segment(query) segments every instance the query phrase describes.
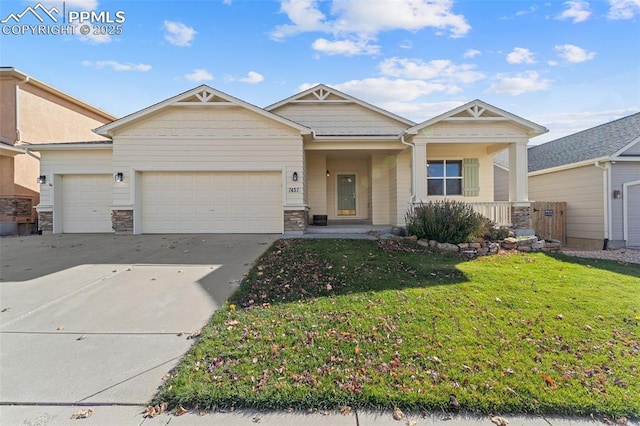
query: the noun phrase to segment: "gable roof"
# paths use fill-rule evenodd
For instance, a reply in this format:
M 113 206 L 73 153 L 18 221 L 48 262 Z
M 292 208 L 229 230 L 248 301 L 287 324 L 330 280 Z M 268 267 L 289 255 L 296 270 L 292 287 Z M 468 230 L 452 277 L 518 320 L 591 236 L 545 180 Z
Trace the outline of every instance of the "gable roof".
M 617 156 L 632 145 L 640 142 L 640 112 L 632 115 L 607 123 L 558 139 L 528 149 L 528 171 L 531 172 L 585 161 Z
M 267 111 L 272 111 L 286 104 L 298 102 L 348 102 L 356 104 L 404 124 L 406 126 L 412 126 L 416 124 L 413 121 L 356 98 L 329 86 L 324 84 L 318 84 L 304 91 L 300 92 L 278 102 L 263 108 Z M 310 98 L 310 100 L 305 100 L 305 98 Z
M 235 106 L 247 109 L 257 114 L 290 127 L 298 130 L 303 134 L 312 134 L 312 129 L 275 114 L 268 112 L 263 109 L 213 88 L 207 85 L 201 85 L 192 89 L 160 102 L 141 110 L 121 118 L 111 123 L 101 126 L 94 130 L 99 135 L 111 137 L 116 129 L 142 119 L 162 109 L 174 106 Z
M 513 114 L 496 107 L 478 99 L 476 99 L 449 111 L 418 124 L 406 130 L 406 133 L 416 135 L 419 131 L 436 123 L 442 121 L 452 120 L 465 121 L 478 121 L 507 120 L 527 129 L 529 136 L 532 137 L 548 132 L 548 129 L 542 126 Z

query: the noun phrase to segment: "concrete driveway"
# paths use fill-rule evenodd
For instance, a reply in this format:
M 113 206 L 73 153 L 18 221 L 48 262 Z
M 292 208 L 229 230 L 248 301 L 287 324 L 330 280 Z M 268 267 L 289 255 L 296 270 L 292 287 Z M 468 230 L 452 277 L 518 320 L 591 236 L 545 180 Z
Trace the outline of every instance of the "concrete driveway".
M 0 405 L 67 404 L 86 403 L 96 405 L 125 404 L 146 404 L 161 384 L 163 376 L 175 366 L 194 341 L 186 339 L 189 334 L 201 328 L 220 305 L 230 296 L 254 261 L 279 236 L 273 235 L 164 235 L 128 236 L 101 235 L 58 235 L 4 238 L 0 240 L 0 391 Z

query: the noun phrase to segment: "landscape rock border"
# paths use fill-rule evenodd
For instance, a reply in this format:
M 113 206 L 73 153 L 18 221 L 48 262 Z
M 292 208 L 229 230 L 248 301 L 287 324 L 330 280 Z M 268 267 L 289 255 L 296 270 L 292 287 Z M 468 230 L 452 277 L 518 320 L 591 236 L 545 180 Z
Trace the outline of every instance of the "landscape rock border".
M 546 240 L 534 236 L 516 237 L 510 237 L 498 242 L 487 241 L 479 242 L 469 242 L 457 244 L 443 243 L 433 240 L 427 240 L 417 239 L 416 236 L 407 238 L 416 240 L 417 244 L 425 247 L 434 248 L 443 252 L 458 253 L 467 258 L 472 259 L 480 256 L 495 255 L 501 250 L 513 250 L 523 252 L 559 252 L 561 247 L 560 241 L 550 239 Z

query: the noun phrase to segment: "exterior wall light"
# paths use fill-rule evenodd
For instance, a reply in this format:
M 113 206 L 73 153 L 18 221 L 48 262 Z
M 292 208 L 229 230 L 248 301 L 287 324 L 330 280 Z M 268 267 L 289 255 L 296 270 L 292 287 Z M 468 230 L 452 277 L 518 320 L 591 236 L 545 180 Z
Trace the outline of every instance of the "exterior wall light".
M 37 177 L 37 183 L 40 184 L 46 184 L 46 175 L 41 175 Z
M 119 172 L 114 175 L 114 181 L 117 182 L 123 182 L 123 173 L 121 172 Z
M 620 190 L 616 189 L 617 190 L 613 190 L 613 197 L 614 199 L 618 199 L 622 198 L 622 195 Z
M 326 176 L 329 177 L 330 177 L 330 172 L 327 168 L 326 172 Z
M 292 179 L 294 182 L 298 181 L 298 174 L 297 172 L 293 172 Z

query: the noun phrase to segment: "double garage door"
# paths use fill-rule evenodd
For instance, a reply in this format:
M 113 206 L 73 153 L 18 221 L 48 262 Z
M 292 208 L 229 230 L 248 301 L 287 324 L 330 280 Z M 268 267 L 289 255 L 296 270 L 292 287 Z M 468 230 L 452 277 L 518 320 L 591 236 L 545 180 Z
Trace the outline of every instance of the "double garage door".
M 281 172 L 142 172 L 140 177 L 137 207 L 140 212 L 141 233 L 282 233 L 283 226 Z M 91 233 L 112 232 L 111 220 L 113 175 L 65 175 L 62 179 L 63 194 L 62 233 Z
M 140 186 L 141 190 L 140 201 L 142 233 L 282 233 L 283 226 L 281 172 L 142 172 Z

